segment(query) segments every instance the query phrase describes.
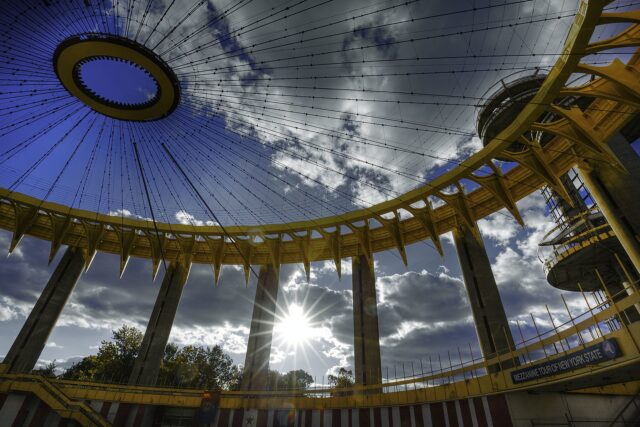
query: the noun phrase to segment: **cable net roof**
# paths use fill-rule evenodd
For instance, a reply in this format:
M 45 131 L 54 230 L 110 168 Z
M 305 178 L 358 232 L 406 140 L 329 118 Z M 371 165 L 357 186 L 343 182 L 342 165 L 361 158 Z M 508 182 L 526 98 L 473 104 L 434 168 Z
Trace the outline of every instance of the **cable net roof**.
M 474 126 L 478 108 L 487 100 L 487 90 L 502 79 L 525 70 L 545 70 L 554 65 L 576 11 L 577 1 L 436 2 L 416 1 L 342 1 L 320 0 L 272 1 L 245 0 L 223 1 L 182 0 L 78 1 L 36 0 L 1 4 L 0 129 L 0 187 L 75 208 L 119 216 L 149 218 L 168 223 L 244 225 L 298 221 L 339 214 L 396 197 L 454 166 L 482 146 Z M 68 92 L 59 80 L 52 59 L 57 47 L 71 37 L 94 34 L 113 35 L 131 40 L 149 49 L 166 63 L 179 80 L 180 102 L 168 117 L 151 121 L 118 120 L 99 113 Z M 87 87 L 112 101 L 133 105 L 155 95 L 156 86 L 135 64 L 113 65 L 114 58 L 93 58 L 79 70 Z

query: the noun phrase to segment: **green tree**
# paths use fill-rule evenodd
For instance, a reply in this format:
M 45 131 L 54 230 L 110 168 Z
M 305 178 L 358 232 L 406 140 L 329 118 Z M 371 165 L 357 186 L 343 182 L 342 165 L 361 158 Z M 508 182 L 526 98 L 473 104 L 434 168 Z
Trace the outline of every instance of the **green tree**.
M 284 383 L 288 389 L 305 389 L 309 387 L 313 382 L 313 377 L 304 370 L 299 369 L 290 371 L 282 375 L 282 379 Z
M 227 389 L 234 388 L 239 379 L 239 368 L 234 365 L 232 360 L 219 345 L 212 347 L 188 346 L 178 349 L 175 345 L 171 344 L 166 347 L 164 359 L 162 363 L 159 381 L 160 384 L 175 384 L 187 387 L 206 389 Z
M 335 388 L 348 388 L 354 386 L 355 383 L 352 371 L 347 369 L 343 367 L 340 367 L 336 375 L 328 375 L 328 379 L 329 385 Z
M 53 361 L 44 366 L 44 367 L 36 369 L 33 369 L 31 373 L 33 374 L 42 376 L 47 377 L 51 377 L 53 378 L 57 376 L 56 373 L 57 365 L 55 361 Z
M 170 342 L 165 349 L 158 380 L 158 384 L 165 385 L 190 387 L 204 389 L 224 389 L 237 388 L 241 377 L 240 371 L 220 346 L 209 347 L 193 346 L 186 346 L 181 348 Z M 124 326 L 112 333 L 112 339 L 101 343 L 96 355 L 87 356 L 73 365 L 63 373 L 62 378 L 87 381 L 103 381 L 126 382 L 130 376 L 142 342 L 143 333 L 134 327 Z
M 112 341 L 102 341 L 96 356 L 88 356 L 84 358 L 79 362 L 73 365 L 61 376 L 66 379 L 123 382 L 127 381 L 131 373 L 142 342 L 143 336 L 142 332 L 134 327 L 125 325 L 115 331 L 112 331 Z
M 313 383 L 313 378 L 310 374 L 303 370 L 299 369 L 300 370 L 293 370 L 286 373 L 281 373 L 271 369 L 268 373 L 268 378 L 267 382 L 269 390 L 306 389 Z
M 63 373 L 61 377 L 64 379 L 69 379 L 81 381 L 90 381 L 98 379 L 99 363 L 97 356 L 93 355 L 90 355 L 75 363 Z

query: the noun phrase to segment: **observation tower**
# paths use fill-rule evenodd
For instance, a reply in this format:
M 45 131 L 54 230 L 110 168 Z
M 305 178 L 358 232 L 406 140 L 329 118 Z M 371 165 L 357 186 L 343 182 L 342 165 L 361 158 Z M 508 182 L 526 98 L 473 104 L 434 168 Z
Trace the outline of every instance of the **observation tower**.
M 559 289 L 573 291 L 600 291 L 618 296 L 633 282 L 638 280 L 637 272 L 631 260 L 589 190 L 597 181 L 608 197 L 603 203 L 608 203 L 622 218 L 625 234 L 638 236 L 638 229 L 633 220 L 640 212 L 634 200 L 640 197 L 640 192 L 635 184 L 639 178 L 640 164 L 638 156 L 629 145 L 640 137 L 636 116 L 629 124 L 622 128 L 608 146 L 612 153 L 620 161 L 617 170 L 607 165 L 598 165 L 598 175 L 590 174 L 583 168 L 575 167 L 559 177 L 558 190 L 547 185 L 541 190 L 556 227 L 549 231 L 540 243 L 540 252 L 548 282 Z M 547 76 L 537 71 L 533 73 L 524 71 L 508 77 L 488 91 L 488 96 L 478 115 L 477 126 L 479 135 L 485 146 L 515 119 L 529 101 L 535 96 Z M 522 136 L 536 143 L 540 148 L 544 148 L 555 136 L 549 129 L 562 119 L 561 115 L 546 112 L 537 119 L 540 127 Z M 594 100 L 590 96 L 564 96 L 553 101 L 558 108 L 584 112 Z M 511 163 L 514 159 L 508 154 L 517 154 L 528 149 L 523 142 L 514 141 L 505 150 L 505 154 L 496 159 Z M 589 187 L 585 185 L 585 179 L 592 183 Z
M 0 3 L 0 47 L 0 201 L 0 227 L 11 233 L 9 253 L 16 253 L 24 237 L 50 242 L 49 262 L 60 259 L 0 366 L 0 426 L 68 425 L 146 427 L 178 424 L 228 427 L 259 426 L 515 427 L 544 424 L 607 426 L 637 425 L 640 413 L 640 158 L 630 145 L 640 136 L 640 13 L 635 2 L 581 0 L 566 11 L 532 9 L 530 20 L 520 18 L 520 4 L 445 5 L 440 14 L 405 2 L 350 9 L 320 1 L 294 3 L 117 1 L 113 2 L 34 0 L 15 5 Z M 131 257 L 147 261 L 153 277 L 162 276 L 141 345 L 125 382 L 71 381 L 39 375 L 34 370 L 65 305 L 99 252 L 117 257 L 121 278 Z M 408 267 L 412 246 L 426 244 L 442 257 L 456 254 L 480 354 L 472 349 L 439 368 L 394 378 L 383 370 L 376 261 L 389 252 Z M 351 264 L 350 309 L 353 325 L 354 386 L 277 390 L 268 381 L 278 300 L 284 291 L 280 276 L 282 265 L 299 265 L 311 288 L 312 263 L 328 263 L 341 278 L 343 259 Z M 158 381 L 165 351 L 193 263 L 212 266 L 211 283 L 224 285 L 223 266 L 232 266 L 255 285 L 242 376 L 237 389 L 207 390 L 162 386 Z M 535 334 L 525 339 L 518 320 L 509 319 L 478 222 L 500 210 L 526 226 L 517 202 L 540 190 L 556 225 L 540 243 L 547 281 L 558 289 L 583 293 L 586 302 L 578 316 L 568 307 L 560 327 L 549 312 L 550 326 L 530 321 Z M 557 52 L 525 53 L 490 46 L 492 54 L 470 54 L 476 33 L 497 41 L 514 28 L 548 34 L 530 25 L 564 21 L 567 25 Z M 480 74 L 484 77 L 450 86 L 463 94 L 431 93 L 414 87 L 416 79 Z M 447 158 L 447 143 L 479 136 L 484 144 L 477 152 Z M 460 56 L 421 50 L 465 34 Z M 443 31 L 433 35 L 424 23 L 447 16 L 470 18 L 471 25 L 446 20 Z M 494 75 L 499 82 L 480 97 L 467 93 Z M 475 132 L 459 126 L 477 112 L 468 99 L 480 100 Z M 530 61 L 540 55 L 553 62 L 532 73 Z M 526 70 L 510 76 L 507 58 L 518 58 L 512 68 Z M 438 125 L 424 116 L 443 117 L 444 110 L 451 116 Z M 388 23 L 398 10 L 411 18 Z M 445 56 L 454 69 L 435 69 Z M 501 13 L 499 24 L 480 14 Z M 401 32 L 384 33 L 386 26 L 399 26 Z M 415 158 L 435 160 L 427 168 Z M 422 302 L 433 296 L 425 293 L 414 297 Z M 440 236 L 451 232 L 451 247 Z M 405 79 L 390 88 L 392 78 Z

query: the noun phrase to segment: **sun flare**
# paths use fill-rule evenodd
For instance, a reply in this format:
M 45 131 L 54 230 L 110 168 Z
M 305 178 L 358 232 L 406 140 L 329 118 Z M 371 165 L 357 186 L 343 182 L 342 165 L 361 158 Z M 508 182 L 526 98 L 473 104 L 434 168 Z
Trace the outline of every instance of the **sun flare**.
M 296 304 L 292 304 L 288 306 L 286 314 L 280 318 L 275 328 L 280 340 L 284 343 L 294 347 L 305 344 L 310 338 L 313 332 L 313 328 L 310 319 L 304 311 L 302 306 Z

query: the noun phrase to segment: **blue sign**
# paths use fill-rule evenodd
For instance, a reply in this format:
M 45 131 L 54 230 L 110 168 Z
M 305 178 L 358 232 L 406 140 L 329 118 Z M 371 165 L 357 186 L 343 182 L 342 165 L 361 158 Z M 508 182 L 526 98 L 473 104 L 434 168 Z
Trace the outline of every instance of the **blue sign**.
M 511 372 L 512 382 L 516 384 L 558 374 L 582 368 L 589 365 L 595 364 L 621 356 L 621 352 L 615 339 L 607 339 L 596 345 L 587 347 L 577 352 L 546 362 L 530 366 Z

